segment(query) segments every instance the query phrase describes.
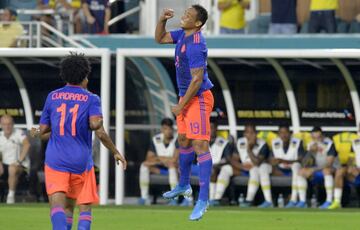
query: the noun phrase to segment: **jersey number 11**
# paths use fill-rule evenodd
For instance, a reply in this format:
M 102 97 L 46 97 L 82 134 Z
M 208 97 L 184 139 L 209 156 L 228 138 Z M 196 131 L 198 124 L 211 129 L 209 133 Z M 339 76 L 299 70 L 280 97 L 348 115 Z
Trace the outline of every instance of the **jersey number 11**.
M 60 124 L 59 122 L 60 132 L 60 136 L 64 136 L 64 128 L 66 115 L 66 111 L 67 105 L 64 103 L 63 103 L 57 108 L 57 112 L 59 112 L 61 113 Z M 76 136 L 76 121 L 78 113 L 79 105 L 80 104 L 75 104 L 74 107 L 70 108 L 69 112 L 72 113 L 71 130 L 71 134 L 72 136 Z

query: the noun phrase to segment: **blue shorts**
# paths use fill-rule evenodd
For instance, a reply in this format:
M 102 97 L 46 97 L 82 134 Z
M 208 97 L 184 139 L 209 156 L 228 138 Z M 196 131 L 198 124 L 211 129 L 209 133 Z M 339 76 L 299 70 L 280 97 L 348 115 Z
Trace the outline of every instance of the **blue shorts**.
M 196 164 L 192 164 L 191 169 L 191 176 L 199 176 L 200 171 L 199 167 L 200 166 Z
M 240 173 L 241 176 L 249 176 L 249 171 L 245 170 L 241 170 Z
M 360 186 L 360 173 L 355 179 L 355 180 L 351 182 L 349 183 L 356 186 Z
M 282 167 L 277 166 L 278 167 L 276 168 L 282 172 L 284 176 L 292 176 L 292 170 L 290 169 L 280 168 Z
M 311 183 L 314 184 L 323 184 L 324 182 L 324 175 L 322 170 L 318 170 L 313 173 Z
M 165 175 L 165 176 L 169 175 L 169 173 L 168 168 L 160 165 L 157 165 L 159 166 L 155 166 L 160 170 L 160 175 Z

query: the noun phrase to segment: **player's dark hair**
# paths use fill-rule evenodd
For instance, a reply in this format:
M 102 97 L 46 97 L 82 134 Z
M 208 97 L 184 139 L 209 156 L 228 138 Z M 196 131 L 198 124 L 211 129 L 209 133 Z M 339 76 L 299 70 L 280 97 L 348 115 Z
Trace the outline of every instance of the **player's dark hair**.
M 208 18 L 208 13 L 206 9 L 202 6 L 198 4 L 194 4 L 196 5 L 192 5 L 192 9 L 193 7 L 197 12 L 197 20 L 201 21 L 202 24 L 201 27 L 205 24 Z
M 85 56 L 83 53 L 70 52 L 70 54 L 63 58 L 60 63 L 60 77 L 67 83 L 75 85 L 79 85 L 85 78 L 87 78 L 91 71 L 91 67 L 90 62 Z
M 279 125 L 279 131 L 281 129 L 285 129 L 290 132 L 290 128 L 289 125 L 281 124 L 283 125 Z
M 161 125 L 161 126 L 165 125 L 166 126 L 173 127 L 173 120 L 169 118 L 164 118 L 163 120 L 162 118 Z
M 322 132 L 322 131 L 321 127 L 317 126 L 315 126 L 314 128 L 313 126 L 312 132 Z
M 245 125 L 245 129 L 248 128 L 252 129 L 254 132 L 257 132 L 255 124 L 251 123 L 246 123 Z

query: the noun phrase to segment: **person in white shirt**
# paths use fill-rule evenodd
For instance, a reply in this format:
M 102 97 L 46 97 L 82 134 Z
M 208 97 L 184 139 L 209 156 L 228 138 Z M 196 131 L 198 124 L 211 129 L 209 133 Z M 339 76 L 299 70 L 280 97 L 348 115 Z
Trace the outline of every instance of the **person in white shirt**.
M 278 136 L 280 136 L 272 141 L 272 155 L 270 159 L 270 162 L 272 166 L 272 170 L 270 170 L 270 173 L 275 176 L 292 176 L 292 184 L 291 195 L 290 200 L 286 206 L 286 208 L 292 208 L 296 206 L 298 198 L 297 179 L 299 171 L 301 167 L 300 163 L 305 154 L 302 142 L 300 139 L 293 137 L 289 127 L 285 125 L 282 125 L 279 127 Z
M 229 140 L 217 135 L 218 126 L 217 121 L 214 119 L 210 121 L 210 131 L 211 129 L 210 138 L 210 152 L 212 157 L 213 165 L 209 193 L 210 205 L 215 206 L 220 205 L 220 201 L 215 199 L 217 178 L 220 172 L 222 166 L 229 164 L 234 150 L 233 145 Z
M 296 207 L 304 208 L 307 207 L 306 200 L 306 195 L 308 184 L 307 179 L 311 179 L 313 184 L 318 184 L 320 183 L 325 185 L 326 192 L 327 196 L 326 201 L 319 207 L 322 209 L 327 209 L 330 205 L 332 201 L 333 195 L 333 191 L 334 183 L 333 174 L 335 170 L 333 166 L 337 155 L 334 145 L 331 139 L 324 136 L 320 127 L 314 127 L 311 133 L 312 139 L 307 148 L 308 152 L 304 158 L 302 162 L 302 167 L 299 173 L 297 180 L 298 189 L 299 193 L 299 202 Z
M 0 174 L 3 178 L 7 177 L 9 190 L 7 197 L 7 203 L 10 204 L 15 203 L 15 193 L 19 175 L 23 172 L 24 169 L 30 167 L 30 162 L 27 154 L 30 148 L 30 143 L 24 132 L 18 129 L 14 129 L 14 122 L 13 118 L 9 115 L 3 115 L 0 119 L 0 123 L 2 130 L 0 133 L 0 152 L 2 156 L 2 162 L 0 162 Z
M 243 204 L 239 203 L 240 207 L 249 207 L 252 203 L 259 188 L 259 185 L 261 185 L 265 200 L 261 207 L 271 207 L 273 205 L 270 188 L 270 178 L 269 173 L 260 173 L 263 171 L 269 172 L 270 165 L 266 163 L 269 154 L 269 150 L 265 142 L 261 139 L 257 138 L 257 134 L 256 127 L 252 124 L 246 124 L 244 132 L 244 137 L 238 139 L 236 145 L 235 153 L 231 156 L 230 164 L 222 166 L 216 182 L 215 195 L 215 200 L 220 200 L 229 184 L 232 176 L 237 176 L 242 175 L 249 176 L 246 200 Z
M 178 149 L 177 138 L 175 134 L 174 136 L 173 121 L 169 118 L 164 118 L 161 123 L 161 132 L 153 137 L 144 162 L 140 165 L 140 172 L 139 181 L 141 193 L 141 197 L 138 202 L 139 206 L 140 205 L 150 204 L 149 197 L 149 192 L 150 174 L 169 175 L 169 182 L 171 189 L 175 188 L 178 182 L 178 178 L 176 165 L 178 153 L 177 154 Z M 172 205 L 175 205 L 177 201 L 175 200 L 169 203 Z

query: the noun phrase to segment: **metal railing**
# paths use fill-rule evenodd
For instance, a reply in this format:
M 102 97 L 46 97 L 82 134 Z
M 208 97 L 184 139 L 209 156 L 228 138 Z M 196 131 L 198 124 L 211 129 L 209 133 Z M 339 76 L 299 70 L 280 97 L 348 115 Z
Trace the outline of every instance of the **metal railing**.
M 70 37 L 46 23 L 41 21 L 33 21 L 29 22 L 10 22 L 10 24 L 20 23 L 24 29 L 22 35 L 16 38 L 16 43 L 18 47 L 30 47 L 34 48 L 34 47 L 38 48 L 43 47 L 76 47 L 80 48 L 84 46 Z

